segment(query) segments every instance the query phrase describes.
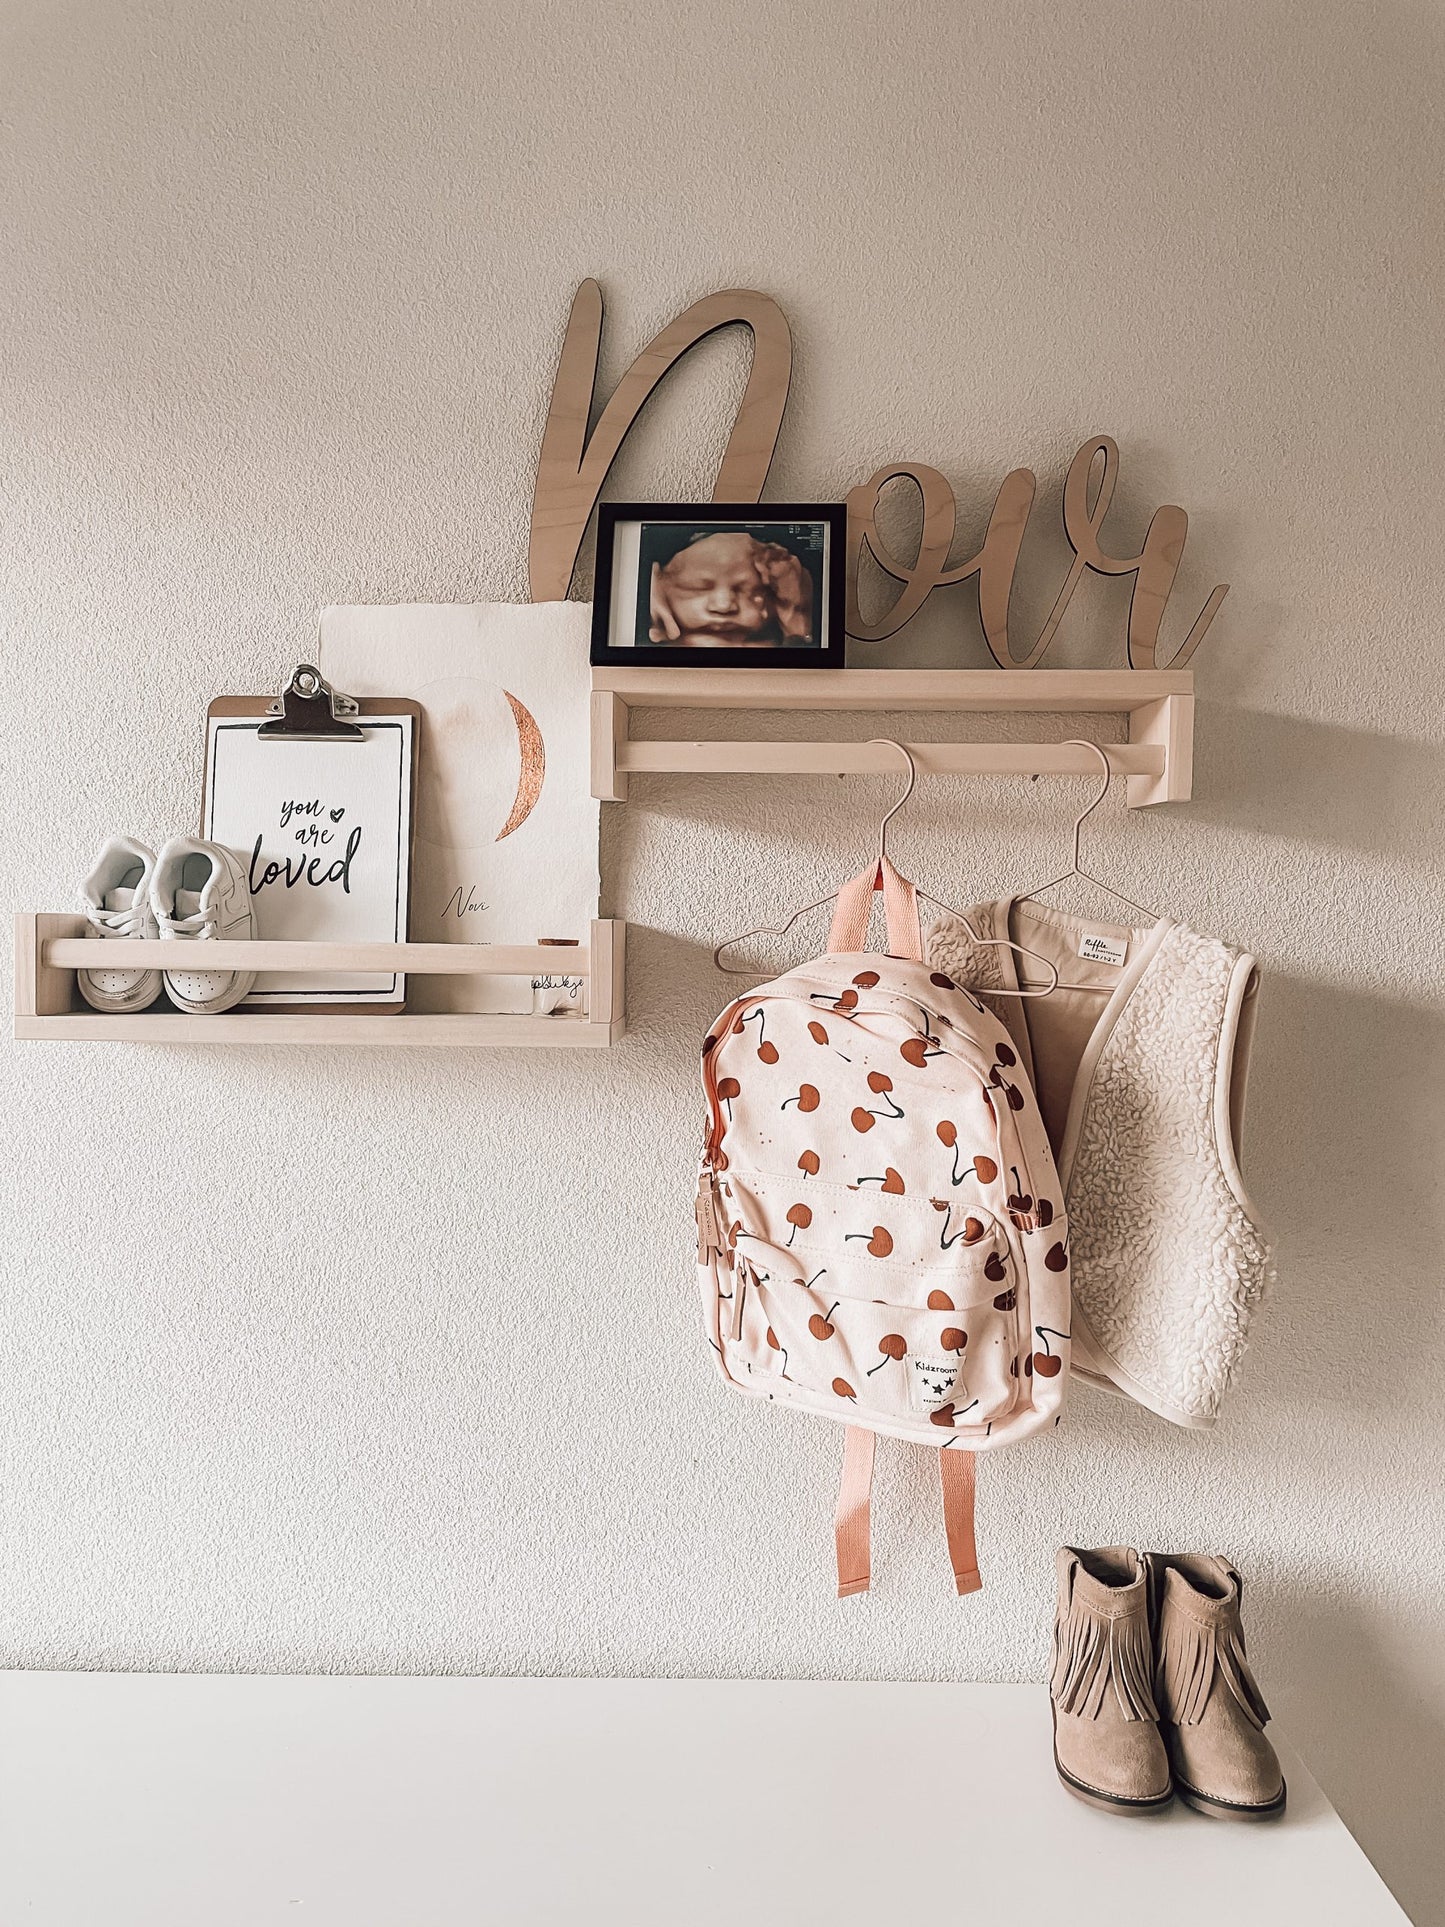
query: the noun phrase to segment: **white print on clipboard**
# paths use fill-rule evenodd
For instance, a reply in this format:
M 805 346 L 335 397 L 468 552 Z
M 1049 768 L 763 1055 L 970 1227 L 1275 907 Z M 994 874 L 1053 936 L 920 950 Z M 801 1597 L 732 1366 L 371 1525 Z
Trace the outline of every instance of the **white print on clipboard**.
M 409 875 L 413 717 L 365 717 L 362 740 L 258 740 L 255 723 L 242 718 L 211 717 L 208 742 L 207 835 L 234 851 L 247 867 L 259 939 L 347 942 L 406 940 Z M 406 980 L 395 973 L 339 973 L 332 977 L 265 972 L 246 1001 L 247 1005 L 402 1003 Z

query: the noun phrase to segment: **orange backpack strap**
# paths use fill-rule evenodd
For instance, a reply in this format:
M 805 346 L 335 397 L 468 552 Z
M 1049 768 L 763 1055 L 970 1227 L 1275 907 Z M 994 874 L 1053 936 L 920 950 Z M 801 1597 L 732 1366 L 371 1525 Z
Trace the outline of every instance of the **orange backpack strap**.
M 874 1432 L 850 1425 L 845 1432 L 843 1465 L 835 1517 L 835 1540 L 839 1598 L 844 1598 L 869 1590 L 871 1573 L 870 1534 L 870 1503 L 876 1441 Z
M 865 952 L 872 897 L 876 890 L 883 890 L 889 953 L 916 962 L 924 959 L 916 889 L 885 856 L 843 886 L 839 891 L 827 943 L 828 953 Z
M 981 1590 L 982 1582 L 978 1569 L 974 1525 L 975 1455 L 965 1450 L 944 1449 L 939 1452 L 945 1531 L 957 1592 L 962 1595 Z

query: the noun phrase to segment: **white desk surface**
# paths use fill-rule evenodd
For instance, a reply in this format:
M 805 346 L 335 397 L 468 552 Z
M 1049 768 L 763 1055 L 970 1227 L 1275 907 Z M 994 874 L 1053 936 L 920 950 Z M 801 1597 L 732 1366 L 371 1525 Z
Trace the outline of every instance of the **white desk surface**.
M 1052 1771 L 1048 1698 L 1038 1686 L 12 1673 L 0 1675 L 0 1920 L 7 1927 L 505 1927 L 893 1927 L 893 1923 L 1068 1923 L 1068 1927 L 1369 1926 L 1406 1919 L 1303 1766 L 1281 1746 L 1290 1790 L 1288 1815 L 1273 1827 L 1212 1822 L 1179 1806 L 1157 1819 L 1117 1819 L 1067 1797 Z

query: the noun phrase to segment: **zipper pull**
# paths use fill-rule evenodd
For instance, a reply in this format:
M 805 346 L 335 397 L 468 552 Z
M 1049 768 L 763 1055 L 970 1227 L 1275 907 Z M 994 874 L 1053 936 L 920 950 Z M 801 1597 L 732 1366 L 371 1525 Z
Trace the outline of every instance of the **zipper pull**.
M 698 1263 L 705 1264 L 712 1253 L 723 1255 L 724 1244 L 721 1232 L 714 1176 L 710 1168 L 705 1168 L 700 1175 L 695 1207 L 695 1214 L 698 1230 Z

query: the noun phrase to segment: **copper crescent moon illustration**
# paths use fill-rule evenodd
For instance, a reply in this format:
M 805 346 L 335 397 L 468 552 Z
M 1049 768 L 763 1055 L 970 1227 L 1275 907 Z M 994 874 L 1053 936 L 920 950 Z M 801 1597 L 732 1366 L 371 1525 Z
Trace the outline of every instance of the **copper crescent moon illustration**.
M 519 780 L 510 815 L 495 840 L 500 841 L 520 827 L 527 819 L 539 798 L 545 775 L 545 745 L 540 729 L 528 709 L 509 691 L 504 691 L 512 710 L 517 730 L 520 756 Z

